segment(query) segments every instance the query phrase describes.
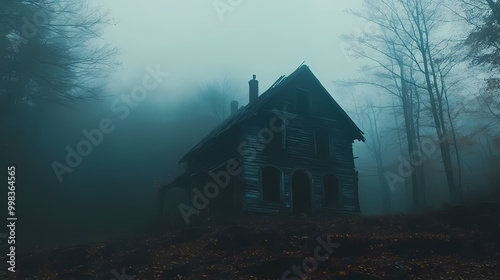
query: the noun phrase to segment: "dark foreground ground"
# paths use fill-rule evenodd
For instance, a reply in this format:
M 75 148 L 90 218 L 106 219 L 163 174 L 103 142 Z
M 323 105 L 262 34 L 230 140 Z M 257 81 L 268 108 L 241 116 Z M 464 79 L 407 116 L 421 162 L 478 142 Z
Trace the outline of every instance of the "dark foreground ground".
M 28 256 L 18 258 L 15 274 L 5 272 L 6 268 L 1 269 L 0 279 L 113 279 L 117 280 L 146 279 L 295 279 L 307 278 L 312 279 L 500 279 L 500 203 L 490 201 L 450 207 L 446 210 L 406 216 L 364 217 L 349 216 L 329 218 L 325 217 L 319 218 L 281 216 L 247 217 L 238 223 L 214 221 L 184 229 L 165 230 L 111 243 L 99 243 L 75 247 L 33 252 Z M 4 254 L 0 259 L 2 268 L 6 262 Z

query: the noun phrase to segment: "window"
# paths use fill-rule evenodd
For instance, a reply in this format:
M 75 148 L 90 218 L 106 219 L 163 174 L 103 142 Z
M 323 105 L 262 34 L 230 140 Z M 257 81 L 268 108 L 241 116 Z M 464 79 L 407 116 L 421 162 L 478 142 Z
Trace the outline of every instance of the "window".
M 316 149 L 316 153 L 321 157 L 329 157 L 331 154 L 330 143 L 330 139 L 328 131 L 324 129 L 321 129 L 317 130 L 315 135 Z
M 300 89 L 299 89 L 296 94 L 296 109 L 298 113 L 307 114 L 309 113 L 311 105 L 310 102 L 310 96 L 308 92 L 304 90 Z
M 325 206 L 327 207 L 336 208 L 340 208 L 340 195 L 339 182 L 338 178 L 334 175 L 330 174 L 324 176 L 323 180 L 323 184 L 325 201 Z
M 262 190 L 263 200 L 266 201 L 277 202 L 281 202 L 281 173 L 279 169 L 272 167 L 265 167 L 260 171 L 262 171 L 261 178 L 262 186 Z
M 271 123 L 271 129 L 273 132 L 273 137 L 274 135 L 272 142 L 268 145 L 271 151 L 275 152 L 286 149 L 286 128 L 285 124 L 281 119 L 277 118 L 276 118 L 274 122 Z

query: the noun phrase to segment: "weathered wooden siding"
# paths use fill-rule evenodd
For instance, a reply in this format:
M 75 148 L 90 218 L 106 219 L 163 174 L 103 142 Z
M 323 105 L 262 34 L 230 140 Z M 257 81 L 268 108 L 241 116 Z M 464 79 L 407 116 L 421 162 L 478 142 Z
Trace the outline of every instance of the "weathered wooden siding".
M 316 86 L 311 77 L 306 76 L 298 77 L 295 82 L 288 85 L 256 115 L 245 126 L 242 131 L 243 138 L 252 137 L 258 138 L 259 133 L 262 129 L 269 128 L 269 123 L 275 115 L 271 109 L 282 109 L 286 106 L 288 112 L 296 115 L 286 126 L 286 149 L 282 151 L 270 151 L 270 143 L 262 149 L 256 149 L 255 154 L 244 154 L 241 160 L 243 167 L 242 181 L 244 186 L 241 199 L 245 210 L 268 212 L 281 211 L 290 212 L 292 199 L 291 186 L 291 180 L 294 170 L 301 169 L 308 171 L 312 177 L 311 194 L 313 213 L 342 212 L 354 213 L 359 211 L 352 146 L 353 140 L 353 134 L 349 126 L 331 106 L 331 102 L 321 87 Z M 261 181 L 261 167 L 272 166 L 280 169 L 284 177 L 281 203 L 262 201 Z M 340 181 L 340 189 L 341 209 L 329 209 L 324 207 L 323 184 L 323 177 L 327 174 L 334 174 Z M 334 150 L 332 157 L 323 158 L 316 155 L 315 138 L 316 129 L 326 129 L 331 135 Z M 311 97 L 311 109 L 309 114 L 301 114 L 296 111 L 295 94 L 300 85 L 301 89 L 307 90 Z M 278 138 L 272 141 L 280 141 Z
M 197 152 L 189 159 L 188 164 L 187 171 L 189 172 L 195 170 L 204 169 L 212 167 L 224 162 L 229 159 L 239 156 L 237 147 L 240 137 L 238 130 L 233 130 L 231 134 L 226 137 L 220 137 L 225 141 L 212 141 L 203 149 Z
M 188 186 L 201 188 L 213 179 L 207 176 L 207 172 L 215 168 L 219 169 L 222 164 L 231 159 L 237 159 L 243 172 L 230 180 L 234 183 L 233 200 L 233 209 L 238 209 L 263 212 L 293 212 L 292 176 L 296 170 L 304 170 L 309 174 L 310 180 L 312 213 L 359 213 L 358 190 L 352 147 L 353 139 L 363 138 L 359 131 L 336 104 L 310 71 L 302 71 L 289 82 L 282 85 L 259 107 L 250 114 L 241 116 L 252 116 L 243 122 L 230 126 L 229 130 L 214 130 L 215 134 L 186 157 L 188 161 L 187 174 L 197 174 L 190 177 Z M 268 133 L 272 127 L 269 122 L 278 116 L 272 109 L 282 111 L 285 107 L 287 112 L 294 114 L 286 125 L 286 149 L 280 149 L 280 145 L 276 145 L 276 141 L 282 142 L 276 136 L 272 143 L 265 145 L 258 143 L 259 135 L 265 129 Z M 282 171 L 281 202 L 263 201 L 261 185 L 261 169 L 270 165 Z M 340 182 L 340 208 L 329 208 L 325 206 L 323 179 L 326 174 L 336 175 Z M 315 138 L 317 130 L 327 130 L 333 151 L 330 157 L 318 156 Z M 296 94 L 299 89 L 309 93 L 311 100 L 309 113 L 302 114 L 297 111 Z M 243 143 L 252 150 L 241 154 L 237 147 Z M 228 200 L 214 199 L 214 206 L 219 200 L 222 206 Z M 228 119 L 229 123 L 234 119 Z

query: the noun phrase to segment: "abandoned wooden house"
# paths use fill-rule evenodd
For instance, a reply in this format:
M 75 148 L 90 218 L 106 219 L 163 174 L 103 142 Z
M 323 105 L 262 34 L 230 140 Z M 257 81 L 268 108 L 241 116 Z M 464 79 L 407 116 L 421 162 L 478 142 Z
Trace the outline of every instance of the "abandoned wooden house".
M 259 96 L 256 75 L 249 82 L 249 104 L 238 109 L 238 103 L 233 101 L 231 105 L 231 115 L 181 158 L 180 163 L 185 163 L 185 172 L 169 184 L 163 187 L 160 200 L 162 206 L 165 194 L 170 188 L 183 188 L 190 193 L 192 203 L 188 207 L 195 210 L 196 214 L 206 207 L 212 211 L 238 212 L 242 211 L 304 213 L 308 214 L 347 213 L 355 214 L 359 212 L 358 191 L 358 176 L 354 166 L 353 147 L 354 140 L 364 141 L 363 133 L 332 97 L 306 65 L 302 65 L 288 77 L 282 76 L 265 92 Z

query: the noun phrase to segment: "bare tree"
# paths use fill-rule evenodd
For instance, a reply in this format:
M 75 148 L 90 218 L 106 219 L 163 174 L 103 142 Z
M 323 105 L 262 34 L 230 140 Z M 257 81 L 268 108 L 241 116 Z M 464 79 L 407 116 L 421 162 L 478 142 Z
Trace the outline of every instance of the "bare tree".
M 440 150 L 450 194 L 452 201 L 459 201 L 462 196 L 462 189 L 455 185 L 454 171 L 450 147 L 448 121 L 445 117 L 445 110 L 442 86 L 446 77 L 439 75 L 440 59 L 446 55 L 452 42 L 451 38 L 439 38 L 439 29 L 446 24 L 444 13 L 441 1 L 417 0 L 383 0 L 375 2 L 365 1 L 366 8 L 364 12 L 352 12 L 357 15 L 379 26 L 382 31 L 383 36 L 373 36 L 357 41 L 376 51 L 380 55 L 378 59 L 361 51 L 357 55 L 367 58 L 392 75 L 400 80 L 400 85 L 396 87 L 403 93 L 402 98 L 422 90 L 427 93 L 426 103 L 430 110 L 434 128 L 440 143 Z M 408 123 L 408 133 L 412 138 L 416 137 L 415 129 Z M 413 79 L 409 77 L 410 70 L 414 72 Z M 380 42 L 386 42 L 382 48 Z M 412 112 L 412 108 L 408 108 L 407 112 Z M 411 103 L 405 102 L 404 103 L 411 107 Z M 409 150 L 414 143 L 409 143 Z M 414 198 L 419 194 L 414 192 Z M 413 115 L 408 115 L 409 120 Z M 380 44 L 372 44 L 376 41 Z M 413 190 L 418 192 L 418 188 Z
M 485 74 L 486 78 L 485 88 L 477 94 L 479 101 L 484 105 L 487 110 L 497 121 L 500 120 L 500 28 L 500 2 L 492 0 L 459 0 L 462 9 L 450 8 L 457 15 L 469 24 L 473 28 L 466 38 L 464 44 L 468 51 L 466 57 L 473 65 L 482 67 L 481 71 Z
M 384 151 L 386 147 L 383 144 L 383 132 L 380 123 L 382 119 L 381 113 L 382 113 L 380 106 L 375 106 L 370 97 L 365 95 L 363 104 L 359 104 L 353 94 L 354 110 L 351 115 L 355 118 L 357 122 L 365 132 L 367 136 L 366 146 L 375 161 L 376 171 L 376 175 L 381 193 L 382 203 L 382 207 L 385 213 L 389 213 L 391 210 L 391 190 L 384 176 L 385 171 L 384 166 Z
M 226 119 L 230 114 L 229 106 L 231 100 L 234 100 L 237 95 L 237 92 L 232 82 L 228 77 L 224 77 L 223 81 L 215 81 L 211 83 L 203 84 L 199 86 L 199 91 L 201 99 L 209 108 L 214 117 L 215 121 L 217 125 Z
M 353 12 L 353 14 L 364 18 L 382 27 L 378 34 L 363 34 L 359 36 L 344 36 L 344 39 L 353 43 L 351 52 L 355 57 L 362 58 L 369 60 L 373 66 L 365 66 L 363 69 L 365 73 L 371 73 L 372 77 L 361 81 L 350 81 L 349 84 L 370 85 L 382 89 L 397 99 L 400 104 L 399 109 L 402 116 L 408 151 L 408 155 L 412 155 L 418 148 L 417 141 L 419 137 L 419 129 L 420 111 L 418 89 L 422 88 L 415 80 L 413 74 L 413 61 L 405 55 L 406 50 L 391 31 L 383 28 L 391 23 L 382 21 L 376 15 L 367 13 Z M 425 182 L 423 171 L 423 165 L 415 166 L 418 172 L 412 172 L 411 177 L 414 207 L 419 207 L 423 205 Z
M 114 65 L 113 56 L 116 52 L 116 49 L 99 41 L 104 27 L 112 22 L 108 21 L 107 13 L 97 8 L 90 8 L 85 2 L 74 0 L 32 0 L 26 1 L 4 0 L 0 9 L 0 94 L 2 115 L 6 116 L 12 106 L 26 104 L 39 104 L 45 101 L 63 104 L 72 104 L 79 100 L 99 97 L 103 88 L 106 69 Z

